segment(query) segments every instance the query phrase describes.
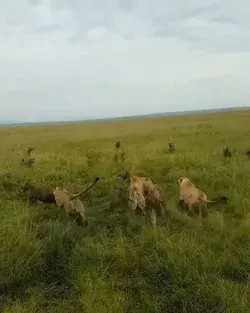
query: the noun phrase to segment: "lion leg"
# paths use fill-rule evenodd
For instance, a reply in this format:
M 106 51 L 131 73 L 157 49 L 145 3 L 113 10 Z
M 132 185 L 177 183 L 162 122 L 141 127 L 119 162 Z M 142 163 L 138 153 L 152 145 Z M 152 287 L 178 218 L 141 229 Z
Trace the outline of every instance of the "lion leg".
M 146 211 L 145 217 L 145 221 L 146 223 L 150 221 L 150 210 L 149 207 Z
M 146 223 L 150 224 L 150 225 L 154 227 L 152 228 L 156 228 L 156 213 L 155 209 L 151 208 L 147 208 L 149 209 L 146 212 Z
M 207 204 L 205 203 L 203 203 L 199 205 L 199 218 L 202 218 L 204 215 L 204 211 L 206 210 L 207 206 Z
M 145 220 L 147 215 L 146 212 L 144 208 L 141 208 L 142 212 L 142 219 Z
M 184 211 L 186 206 L 184 202 L 184 199 L 179 198 L 177 206 L 178 206 L 178 210 L 183 211 Z
M 66 226 L 70 226 L 70 217 L 68 213 L 66 211 L 65 214 L 63 216 L 63 222 L 65 225 Z
M 146 220 L 144 219 L 146 219 L 146 214 L 147 216 L 146 211 L 146 200 L 144 196 L 140 196 L 138 203 L 138 205 L 142 212 L 142 219 Z
M 165 215 L 164 212 L 165 214 L 165 209 L 163 204 L 161 203 L 159 203 L 160 212 L 159 213 L 160 216 L 164 216 Z
M 155 209 L 152 209 L 150 213 L 150 222 L 153 227 L 156 228 L 156 213 Z
M 203 206 L 201 203 L 199 206 L 199 218 L 202 218 Z
M 64 206 L 64 211 L 65 211 L 63 215 L 63 220 L 65 225 L 70 226 L 70 220 L 69 211 L 70 213 L 68 205 L 66 203 Z
M 195 215 L 192 213 L 194 213 L 193 209 L 192 204 L 188 204 L 188 208 L 189 212 L 193 215 L 191 216 Z
M 135 219 L 135 211 L 137 207 L 137 200 L 135 200 L 132 202 L 129 201 L 128 203 L 129 211 L 129 217 L 133 219 Z
M 82 212 L 78 213 L 80 214 L 82 224 L 86 227 L 88 226 L 88 221 L 84 213 Z

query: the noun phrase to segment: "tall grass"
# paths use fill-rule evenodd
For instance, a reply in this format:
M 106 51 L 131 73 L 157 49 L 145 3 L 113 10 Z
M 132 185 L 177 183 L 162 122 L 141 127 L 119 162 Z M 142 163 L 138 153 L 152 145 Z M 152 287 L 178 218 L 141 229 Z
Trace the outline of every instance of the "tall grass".
M 5 313 L 37 312 L 60 313 L 80 312 L 93 313 L 125 313 L 150 312 L 178 313 L 183 312 L 236 313 L 250 313 L 250 174 L 250 162 L 244 152 L 249 149 L 250 111 L 126 121 L 47 126 L 0 128 L 1 148 L 0 167 L 0 310 Z M 157 231 L 144 224 L 139 217 L 133 221 L 128 218 L 125 187 L 117 176 L 118 172 L 129 169 L 139 175 L 148 176 L 165 189 L 167 197 L 167 218 L 158 219 Z M 62 216 L 63 212 L 60 208 L 43 204 L 29 205 L 22 190 L 25 182 L 41 185 L 55 186 L 63 183 L 69 190 L 80 191 L 99 175 L 102 180 L 83 198 L 89 222 L 88 229 L 80 228 L 73 220 L 71 229 L 64 227 Z M 185 215 L 176 209 L 178 196 L 178 178 L 185 175 L 191 177 L 195 184 L 206 192 L 211 200 L 226 194 L 229 198 L 229 204 L 214 204 L 209 206 L 211 214 L 202 220 Z M 20 162 L 22 151 L 33 145 L 36 161 L 34 168 L 24 168 Z M 226 143 L 236 150 L 231 160 L 223 160 L 222 148 Z M 115 158 L 115 140 L 120 140 L 125 161 Z M 172 154 L 167 151 L 170 140 L 176 143 L 176 152 Z

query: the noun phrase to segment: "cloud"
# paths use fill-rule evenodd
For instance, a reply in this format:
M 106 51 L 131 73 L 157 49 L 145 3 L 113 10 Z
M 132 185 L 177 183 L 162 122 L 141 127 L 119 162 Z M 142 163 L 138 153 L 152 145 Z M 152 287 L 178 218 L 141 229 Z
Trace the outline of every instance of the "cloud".
M 208 108 L 249 105 L 250 93 L 248 86 L 250 78 L 250 23 L 248 15 L 250 3 L 244 0 L 239 3 L 231 0 L 209 0 L 203 3 L 199 0 L 156 1 L 148 0 L 95 0 L 89 1 L 73 0 L 10 0 L 0 5 L 0 98 L 1 120 L 30 121 L 80 119 L 105 117 Z

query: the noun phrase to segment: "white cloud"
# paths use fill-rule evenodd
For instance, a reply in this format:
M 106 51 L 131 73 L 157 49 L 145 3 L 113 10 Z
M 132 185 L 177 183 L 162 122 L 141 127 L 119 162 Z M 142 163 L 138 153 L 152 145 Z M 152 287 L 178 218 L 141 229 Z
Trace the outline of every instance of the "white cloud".
M 38 1 L 10 0 L 0 5 L 0 102 L 1 120 L 20 120 L 24 121 L 74 119 L 128 115 L 172 111 L 245 105 L 249 105 L 250 91 L 247 84 L 250 79 L 250 3 L 245 0 L 237 2 L 230 0 L 208 0 L 206 4 L 196 0 L 178 0 L 174 2 L 159 0 L 110 0 L 74 1 L 64 0 Z

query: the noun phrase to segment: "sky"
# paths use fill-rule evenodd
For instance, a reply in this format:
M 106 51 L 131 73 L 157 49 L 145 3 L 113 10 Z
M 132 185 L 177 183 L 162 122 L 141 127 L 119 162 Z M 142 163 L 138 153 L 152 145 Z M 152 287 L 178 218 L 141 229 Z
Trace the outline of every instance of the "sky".
M 0 2 L 0 121 L 26 122 L 101 118 L 153 113 L 250 105 L 250 0 L 174 0 L 50 0 L 9 0 Z

